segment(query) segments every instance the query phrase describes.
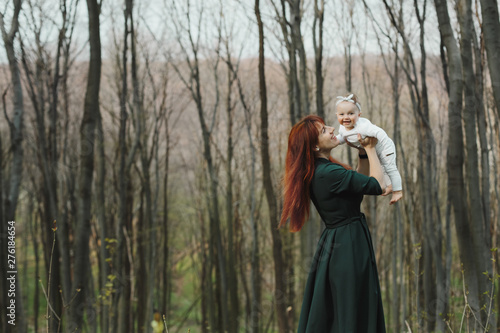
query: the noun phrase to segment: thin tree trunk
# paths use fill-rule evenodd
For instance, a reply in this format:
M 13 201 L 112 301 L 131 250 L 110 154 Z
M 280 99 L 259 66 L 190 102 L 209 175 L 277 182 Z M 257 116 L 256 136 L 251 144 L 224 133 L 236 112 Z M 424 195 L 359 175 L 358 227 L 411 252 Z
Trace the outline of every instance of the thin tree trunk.
M 468 298 L 472 311 L 480 318 L 480 312 L 478 282 L 476 273 L 477 269 L 475 262 L 475 250 L 470 243 L 470 235 L 472 231 L 469 228 L 466 208 L 465 197 L 466 193 L 463 181 L 464 177 L 462 169 L 464 158 L 463 154 L 464 148 L 462 139 L 463 135 L 462 126 L 462 93 L 463 89 L 462 64 L 460 56 L 460 52 L 455 39 L 451 25 L 446 1 L 442 0 L 434 0 L 440 29 L 443 42 L 447 50 L 447 57 L 449 68 L 450 90 L 448 108 L 448 129 L 449 133 L 448 138 L 447 164 L 448 176 L 448 205 L 451 205 L 453 213 L 459 248 L 460 259 L 464 266 L 465 283 L 467 284 L 469 293 Z
M 292 23 L 287 18 L 287 14 L 286 7 L 288 2 L 290 9 L 291 21 L 296 20 L 294 16 L 295 15 L 292 7 L 294 3 L 284 0 L 280 0 L 280 4 L 281 10 L 279 10 L 274 1 L 271 1 L 275 11 L 283 36 L 289 59 L 288 60 L 288 71 L 286 68 L 286 64 L 282 64 L 287 75 L 289 107 L 291 124 L 294 124 L 299 121 L 303 114 L 301 99 L 302 94 L 301 90 L 301 86 L 298 79 L 298 69 L 296 53 L 297 53 L 298 49 L 297 41 L 294 35 L 294 31 L 292 27 Z
M 307 76 L 307 61 L 301 30 L 302 12 L 303 12 L 301 0 L 292 0 L 287 2 L 290 4 L 291 19 L 290 22 L 291 23 L 292 41 L 298 54 L 300 62 L 299 75 L 300 96 L 301 110 L 302 112 L 301 117 L 310 114 L 310 109 L 309 92 Z
M 2 235 L 6 234 L 7 229 L 8 225 L 6 222 L 4 211 L 4 199 L 3 195 L 4 191 L 0 189 L 0 234 Z M 0 307 L 5 310 L 9 301 L 6 295 L 8 294 L 7 279 L 0 279 L 0 290 L 2 291 L 2 295 L 0 298 Z M 3 189 L 4 187 L 4 182 L 3 177 L 5 165 L 5 157 L 3 153 L 3 147 L 1 135 L 0 136 L 0 188 Z M 0 252 L 4 253 L 8 253 L 8 243 L 4 241 L 4 237 L 0 237 Z M 2 332 L 8 332 L 8 321 L 7 317 L 3 317 L 0 321 Z M 7 257 L 4 255 L 0 257 L 0 269 L 6 272 L 7 264 Z M 6 103 L 5 98 L 7 90 L 2 94 L 2 103 L 3 111 L 6 112 Z
M 131 45 L 131 74 L 133 93 L 133 109 L 135 113 L 136 135 L 139 139 L 141 143 L 139 145 L 141 168 L 141 185 L 144 196 L 143 219 L 139 219 L 145 224 L 140 233 L 138 247 L 143 249 L 144 256 L 140 256 L 144 260 L 140 260 L 140 264 L 145 266 L 139 271 L 143 273 L 138 275 L 138 281 L 143 281 L 137 285 L 144 291 L 142 292 L 138 289 L 139 303 L 143 305 L 137 309 L 138 316 L 138 320 L 137 324 L 139 333 L 147 331 L 153 314 L 152 293 L 155 273 L 154 256 L 156 245 L 156 235 L 154 227 L 153 214 L 153 207 L 150 174 L 150 158 L 148 152 L 148 141 L 149 137 L 146 127 L 146 115 L 144 111 L 143 102 L 138 74 L 138 65 L 136 47 L 136 40 L 135 25 L 133 13 L 133 5 L 131 5 L 129 10 Z
M 34 218 L 33 213 L 34 209 L 33 204 L 34 197 L 30 195 L 28 204 L 29 222 L 29 226 L 31 238 L 32 239 L 33 251 L 35 258 L 35 276 L 39 276 L 39 261 L 38 242 L 38 238 L 36 230 L 36 218 Z M 39 303 L 39 283 L 36 283 L 35 286 L 33 304 L 34 332 L 38 332 L 38 325 Z M 1 144 L 0 149 L 1 151 Z M 1 180 L 0 183 L 1 186 Z
M 262 331 L 262 325 L 261 321 L 262 317 L 261 300 L 261 278 L 260 265 L 259 242 L 258 222 L 255 215 L 256 207 L 256 192 L 255 188 L 256 176 L 256 148 L 253 141 L 252 130 L 252 113 L 246 102 L 245 97 L 239 76 L 237 78 L 238 91 L 244 112 L 246 129 L 249 140 L 251 168 L 250 175 L 250 186 L 249 190 L 250 202 L 250 208 L 249 215 L 252 234 L 251 263 L 251 278 L 250 297 L 248 297 L 247 306 L 247 325 L 252 333 L 258 333 Z M 246 282 L 243 280 L 245 294 L 249 294 L 246 286 Z M 244 275 L 242 271 L 242 278 L 244 279 Z M 235 222 L 238 220 L 235 217 Z
M 61 276 L 63 293 L 61 296 L 62 301 L 65 305 L 69 304 L 70 300 L 74 293 L 71 289 L 71 267 L 70 254 L 71 242 L 70 244 L 68 225 L 70 225 L 67 205 L 64 198 L 73 202 L 70 198 L 73 194 L 70 184 L 72 184 L 72 178 L 69 174 L 66 182 L 59 182 L 59 187 L 60 197 L 58 211 L 60 217 L 57 223 L 57 237 L 61 261 Z M 66 165 L 68 154 L 68 143 L 69 125 L 70 121 L 69 116 L 70 100 L 68 89 L 68 85 L 69 73 L 72 62 L 70 60 L 71 55 L 70 51 L 75 24 L 75 19 L 77 11 L 75 6 L 72 13 L 67 13 L 66 1 L 64 1 L 61 14 L 65 20 L 71 21 L 71 23 L 61 28 L 61 32 L 68 28 L 70 32 L 64 39 L 61 35 L 60 39 L 65 41 L 64 47 L 61 47 L 63 55 L 63 61 L 62 72 L 60 75 L 62 90 L 62 96 L 61 100 L 64 117 L 60 117 L 65 120 L 60 131 L 62 144 L 60 150 L 60 156 L 57 158 L 62 161 L 62 165 Z M 71 14 L 71 18 L 67 17 Z
M 353 33 L 352 29 L 348 29 L 344 31 L 347 35 L 343 35 L 344 51 L 344 72 L 345 88 L 345 92 L 341 92 L 343 93 L 352 92 L 352 54 L 351 50 Z M 347 149 L 347 163 L 351 166 L 353 163 L 352 149 Z M 351 8 L 349 8 L 349 23 L 353 24 L 353 19 L 352 12 Z M 347 3 L 346 1 L 345 5 L 350 6 L 354 3 Z M 363 81 L 365 84 L 365 78 L 363 74 Z
M 393 260 L 392 264 L 393 268 L 392 277 L 393 290 L 392 301 L 392 315 L 393 325 L 395 332 L 401 332 L 401 327 L 400 313 L 401 309 L 401 302 L 404 306 L 404 300 L 402 303 L 404 287 L 403 274 L 404 263 L 403 242 L 404 242 L 403 225 L 401 217 L 401 209 L 399 204 L 396 204 L 396 209 L 394 213 L 393 246 L 394 252 L 392 255 Z M 401 147 L 400 128 L 400 114 L 399 103 L 400 97 L 399 88 L 399 70 L 397 55 L 394 59 L 393 69 L 391 72 L 382 51 L 385 68 L 391 79 L 392 87 L 392 96 L 394 112 L 394 118 L 393 137 L 396 147 Z M 397 41 L 393 48 L 396 55 L 399 51 L 399 44 Z M 399 279 L 399 287 L 398 284 L 398 277 Z
M 444 323 L 440 318 L 440 313 L 444 312 L 446 300 L 444 300 L 445 289 L 443 287 L 444 276 L 442 255 L 441 250 L 442 246 L 441 225 L 440 215 L 436 205 L 432 204 L 439 199 L 433 195 L 438 192 L 437 189 L 438 183 L 434 174 L 436 166 L 435 149 L 435 142 L 430 124 L 428 94 L 427 88 L 426 65 L 425 34 L 424 26 L 426 15 L 427 1 L 424 1 L 421 10 L 416 0 L 414 6 L 420 27 L 420 52 L 421 56 L 420 71 L 420 79 L 421 83 L 419 105 L 419 113 L 416 117 L 419 123 L 422 146 L 419 152 L 422 156 L 419 167 L 421 168 L 423 175 L 421 185 L 421 192 L 426 193 L 423 198 L 424 230 L 424 236 L 428 241 L 423 243 L 424 249 L 424 283 L 426 307 L 426 312 L 430 315 L 427 324 L 427 331 L 433 331 L 438 324 L 437 331 L 444 331 L 445 328 Z
M 163 234 L 163 258 L 162 287 L 163 285 L 162 294 L 162 305 L 161 309 L 168 319 L 169 318 L 170 302 L 171 275 L 170 268 L 170 259 L 169 244 L 170 238 L 169 234 L 170 230 L 169 225 L 169 200 L 168 191 L 169 181 L 170 151 L 171 140 L 170 137 L 170 111 L 165 118 L 165 139 L 166 143 L 165 154 L 165 174 L 163 182 L 163 217 L 162 226 Z M 163 99 L 166 100 L 166 81 L 165 84 L 163 94 Z M 166 108 L 163 102 L 162 104 L 162 108 Z M 203 287 L 203 277 L 201 283 Z M 202 304 L 204 300 L 204 297 L 202 297 Z M 206 326 L 203 323 L 202 328 Z M 201 267 L 204 267 L 203 262 Z
M 226 211 L 228 232 L 227 236 L 228 244 L 228 269 L 227 273 L 229 294 L 229 305 L 228 310 L 229 312 L 228 331 L 238 332 L 238 326 L 239 308 L 237 290 L 237 271 L 232 268 L 236 267 L 236 256 L 234 242 L 234 229 L 233 206 L 233 175 L 232 168 L 234 151 L 233 136 L 233 121 L 234 113 L 231 96 L 233 83 L 236 78 L 235 74 L 229 69 L 233 65 L 228 65 L 227 76 L 227 90 L 226 103 L 227 125 L 227 146 L 226 169 Z M 228 42 L 229 37 L 226 38 L 227 63 L 231 63 L 231 57 Z
M 99 234 L 100 243 L 99 254 L 99 289 L 103 291 L 108 280 L 109 271 L 107 259 L 110 255 L 107 246 L 106 240 L 108 236 L 105 211 L 105 193 L 104 189 L 105 185 L 105 159 L 104 134 L 102 122 L 102 117 L 99 117 L 97 127 L 97 143 L 98 163 L 96 185 L 97 199 L 96 203 L 97 219 L 97 223 Z M 108 300 L 104 298 L 101 302 L 100 314 L 101 327 L 102 332 L 108 332 L 109 328 L 109 315 Z
M 263 169 L 263 182 L 268 203 L 269 213 L 269 220 L 273 243 L 273 254 L 275 273 L 274 303 L 275 303 L 279 332 L 286 333 L 290 331 L 286 310 L 287 306 L 286 301 L 287 300 L 285 292 L 286 288 L 283 278 L 284 276 L 284 263 L 282 255 L 282 244 L 280 234 L 277 229 L 278 223 L 278 216 L 276 196 L 274 192 L 270 166 L 268 127 L 267 92 L 265 77 L 264 65 L 264 36 L 263 25 L 261 17 L 259 0 L 255 0 L 255 5 L 254 9 L 257 20 L 259 32 L 259 85 L 261 105 L 260 115 L 261 121 L 261 150 Z
M 211 276 L 210 272 L 212 267 L 210 262 L 210 258 L 207 258 L 207 254 L 206 251 L 202 251 L 201 262 L 201 285 L 200 287 L 202 295 L 201 306 L 201 317 L 202 315 L 201 332 L 204 333 L 208 333 L 210 327 L 214 327 L 213 324 L 215 321 L 213 314 L 213 311 L 207 311 L 207 307 L 213 308 L 212 285 Z M 200 244 L 201 248 L 206 248 L 208 244 L 210 246 L 206 240 L 205 221 L 204 216 L 200 216 L 200 231 L 201 235 Z
M 3 190 L 0 190 L 0 234 L 3 235 L 6 233 L 8 225 L 6 222 L 4 212 L 4 205 Z M 6 295 L 8 294 L 7 290 L 8 290 L 6 279 L 0 279 L 0 290 L 2 291 L 2 295 L 0 298 L 0 307 L 5 310 L 9 301 Z M 5 157 L 3 154 L 2 136 L 0 134 L 0 188 L 3 189 L 4 187 L 3 175 L 5 164 Z M 8 243 L 4 241 L 4 237 L 0 237 L 0 251 L 3 253 L 8 253 L 7 247 Z M 8 328 L 7 317 L 3 317 L 0 321 L 2 332 L 8 332 L 7 330 Z M 4 272 L 7 267 L 6 255 L 0 257 L 0 267 Z M 6 110 L 6 104 L 5 97 L 7 90 L 2 94 L 2 105 L 4 113 Z
M 401 218 L 400 205 L 397 204 L 394 217 L 394 245 L 395 253 L 393 253 L 393 293 L 392 300 L 393 298 L 393 319 L 395 332 L 400 332 L 401 330 L 400 312 L 401 308 L 401 297 L 398 293 L 398 285 L 397 280 L 399 275 L 400 281 L 399 279 L 400 289 L 404 284 L 401 278 L 402 277 L 403 261 L 403 224 Z M 394 62 L 394 73 L 392 83 L 392 92 L 394 107 L 394 124 L 393 137 L 395 140 L 396 145 L 401 145 L 400 139 L 397 133 L 400 133 L 399 108 L 399 71 L 397 57 Z M 398 52 L 397 44 L 394 52 Z M 397 262 L 399 262 L 400 267 L 398 270 L 398 266 Z
M 491 220 L 490 185 L 490 171 L 489 144 L 486 130 L 488 127 L 485 105 L 484 104 L 484 82 L 483 65 L 485 61 L 484 48 L 484 39 L 480 38 L 483 45 L 479 45 L 476 33 L 472 33 L 473 48 L 474 54 L 475 68 L 476 100 L 478 112 L 477 115 L 477 121 L 479 128 L 483 129 L 478 132 L 479 137 L 481 157 L 481 172 L 480 174 L 482 202 L 485 230 L 490 229 Z M 489 247 L 491 247 L 491 234 L 488 243 Z
M 500 36 L 500 24 L 499 17 L 498 2 L 493 0 L 480 0 L 481 6 L 481 12 L 483 20 L 482 29 L 486 51 L 494 98 L 496 103 L 497 117 L 500 118 L 500 39 L 497 37 Z
M 21 41 L 21 58 L 29 88 L 28 93 L 32 102 L 35 113 L 35 121 L 37 137 L 37 145 L 36 154 L 43 184 L 41 188 L 44 194 L 42 198 L 45 211 L 44 226 L 41 233 L 45 239 L 46 248 L 44 252 L 46 256 L 46 266 L 47 276 L 51 275 L 50 284 L 47 288 L 48 300 L 55 314 L 49 317 L 49 331 L 56 331 L 60 325 L 59 319 L 62 315 L 63 303 L 68 303 L 69 299 L 65 298 L 70 294 L 71 276 L 69 264 L 68 245 L 66 237 L 66 221 L 62 221 L 61 230 L 57 234 L 62 236 L 57 242 L 57 247 L 52 251 L 53 232 L 50 231 L 53 221 L 59 220 L 57 187 L 58 161 L 59 150 L 57 145 L 58 99 L 58 90 L 60 74 L 60 62 L 62 46 L 65 36 L 63 32 L 67 23 L 66 18 L 63 13 L 63 25 L 59 35 L 53 75 L 50 70 L 52 64 L 48 63 L 44 55 L 47 51 L 40 41 L 42 29 L 34 29 L 36 45 L 36 54 L 35 77 L 32 77 L 32 71 L 29 66 L 23 43 Z M 49 104 L 48 121 L 48 127 L 46 123 L 46 104 Z M 30 10 L 34 10 L 31 2 L 29 2 Z M 59 288 L 63 290 L 62 296 L 59 292 Z M 62 267 L 62 274 L 59 273 Z M 52 263 L 50 267 L 48 262 Z
M 118 179 L 118 219 L 115 231 L 117 239 L 116 250 L 116 257 L 114 261 L 116 263 L 114 275 L 118 277 L 115 284 L 116 292 L 113 298 L 113 314 L 111 328 L 112 332 L 124 332 L 129 330 L 129 324 L 132 316 L 131 312 L 130 301 L 131 292 L 130 269 L 131 264 L 127 255 L 125 232 L 131 232 L 131 218 L 132 214 L 129 207 L 132 203 L 130 183 L 130 170 L 134 161 L 140 137 L 139 133 L 137 133 L 132 147 L 128 150 L 126 137 L 127 133 L 128 114 L 127 109 L 128 83 L 128 63 L 127 59 L 128 51 L 128 40 L 130 33 L 129 21 L 133 6 L 132 0 L 125 0 L 124 21 L 124 35 L 123 40 L 120 103 L 120 122 L 118 136 L 118 158 L 119 162 Z M 137 122 L 133 124 L 137 128 Z
M 478 158 L 477 135 L 476 128 L 477 124 L 476 119 L 479 112 L 476 96 L 476 92 L 474 68 L 472 52 L 472 37 L 473 27 L 471 5 L 471 0 L 461 0 L 457 6 L 460 25 L 461 27 L 461 56 L 462 62 L 464 95 L 465 101 L 463 115 L 463 122 L 465 130 L 465 145 L 467 156 L 465 163 L 466 169 L 466 178 L 467 190 L 470 205 L 469 211 L 470 231 L 471 229 L 477 272 L 476 270 L 480 299 L 480 306 L 488 304 L 488 299 L 484 297 L 484 293 L 489 290 L 488 281 L 484 275 L 484 272 L 488 272 L 488 276 L 492 278 L 492 268 L 490 259 L 489 246 L 491 237 L 489 236 L 490 232 L 485 227 L 480 188 L 480 184 Z M 485 312 L 481 311 L 480 323 L 483 327 L 486 321 Z
M 100 113 L 99 106 L 99 98 L 101 66 L 100 22 L 99 24 L 100 8 L 97 0 L 87 0 L 87 6 L 89 17 L 89 32 L 90 58 L 86 93 L 85 97 L 83 118 L 80 129 L 80 165 L 78 211 L 78 218 L 75 233 L 77 237 L 75 242 L 74 275 L 72 290 L 80 290 L 71 304 L 71 310 L 69 327 L 70 331 L 83 329 L 84 313 L 86 294 L 92 292 L 86 290 L 86 281 L 90 276 L 86 266 L 89 256 L 89 246 L 91 207 L 92 184 L 94 168 L 94 152 L 95 130 Z
M 324 103 L 323 93 L 324 91 L 323 58 L 323 28 L 324 18 L 325 2 L 324 0 L 320 0 L 320 5 L 318 5 L 318 0 L 315 0 L 314 5 L 313 37 L 313 43 L 315 54 L 315 68 L 316 90 L 316 111 L 319 116 L 324 119 L 325 118 Z
M 5 230 L 7 221 L 15 221 L 15 216 L 19 195 L 22 173 L 23 155 L 23 122 L 24 114 L 23 93 L 20 72 L 14 48 L 14 43 L 19 27 L 19 14 L 21 10 L 22 0 L 13 0 L 14 10 L 9 31 L 6 30 L 3 13 L 0 17 L 0 27 L 9 65 L 10 74 L 11 76 L 10 80 L 13 90 L 13 106 L 14 112 L 12 120 L 8 118 L 6 119 L 10 130 L 10 150 L 12 153 L 12 161 L 8 176 L 9 184 L 7 185 L 8 191 L 4 200 L 4 218 L 1 222 Z M 16 273 L 16 278 L 15 282 L 16 286 L 15 300 L 16 308 L 16 326 L 8 325 L 6 332 L 13 330 L 23 333 L 27 331 L 27 326 L 22 299 L 22 289 Z M 4 299 L 4 305 L 7 304 L 7 284 L 3 281 L 3 288 L 2 292 Z M 4 244 L 0 248 L 6 250 L 6 238 L 1 237 L 0 241 Z M 0 267 L 3 272 L 9 271 L 6 266 L 7 263 L 3 260 L 4 266 Z M 0 319 L 4 322 L 7 318 Z

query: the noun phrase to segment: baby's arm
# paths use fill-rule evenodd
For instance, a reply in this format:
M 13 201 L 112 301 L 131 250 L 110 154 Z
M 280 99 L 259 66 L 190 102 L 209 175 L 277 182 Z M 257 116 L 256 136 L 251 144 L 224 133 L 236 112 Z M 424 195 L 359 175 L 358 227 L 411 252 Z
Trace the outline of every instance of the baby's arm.
M 375 125 L 370 122 L 366 122 L 360 129 L 360 132 L 362 135 L 376 137 L 378 140 L 380 142 L 387 138 L 388 138 L 388 136 L 386 132 L 381 128 Z
M 346 141 L 345 138 L 343 134 L 339 133 L 336 137 L 339 142 L 339 144 L 343 144 L 347 142 Z

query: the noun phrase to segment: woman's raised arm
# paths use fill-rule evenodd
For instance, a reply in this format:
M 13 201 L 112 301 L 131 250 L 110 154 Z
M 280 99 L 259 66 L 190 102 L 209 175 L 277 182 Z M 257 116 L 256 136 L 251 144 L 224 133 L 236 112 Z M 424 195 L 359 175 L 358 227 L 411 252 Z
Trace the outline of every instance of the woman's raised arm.
M 383 191 L 385 191 L 385 184 L 383 170 L 375 149 L 375 145 L 377 144 L 377 139 L 373 137 L 367 137 L 364 139 L 362 139 L 360 134 L 358 134 L 358 139 L 361 144 L 366 152 L 368 159 L 364 159 L 360 158 L 358 168 L 358 172 L 365 174 L 368 168 L 369 172 L 368 176 L 376 178 L 378 182 Z

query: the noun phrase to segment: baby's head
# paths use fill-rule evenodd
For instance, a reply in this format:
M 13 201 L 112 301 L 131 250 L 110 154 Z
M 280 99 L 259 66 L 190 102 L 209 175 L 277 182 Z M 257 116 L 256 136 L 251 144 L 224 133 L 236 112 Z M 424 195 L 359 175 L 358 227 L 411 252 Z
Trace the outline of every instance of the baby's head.
M 343 96 L 338 96 L 337 98 L 338 100 L 336 104 L 336 113 L 338 121 L 341 125 L 343 125 L 348 131 L 353 129 L 361 114 L 361 107 L 355 94 L 350 93 Z

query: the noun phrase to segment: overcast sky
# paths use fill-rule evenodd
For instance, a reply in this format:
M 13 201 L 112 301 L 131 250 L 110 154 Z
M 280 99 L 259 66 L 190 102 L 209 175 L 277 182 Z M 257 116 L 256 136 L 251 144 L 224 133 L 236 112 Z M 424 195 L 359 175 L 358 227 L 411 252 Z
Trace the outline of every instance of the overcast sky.
M 232 33 L 232 43 L 235 50 L 243 49 L 243 57 L 256 57 L 258 50 L 258 37 L 252 0 L 191 0 L 193 22 L 199 14 L 199 8 L 204 7 L 201 44 L 209 51 L 215 49 L 216 33 L 216 22 L 219 18 L 221 9 L 228 26 Z M 357 54 L 360 48 L 369 53 L 380 53 L 376 35 L 376 30 L 367 16 L 361 1 L 354 1 L 354 28 L 347 14 L 347 0 L 326 0 L 324 36 L 325 57 L 344 54 L 345 38 L 349 33 L 353 33 L 352 46 L 352 53 Z M 172 25 L 171 12 L 166 8 L 172 5 L 172 0 L 141 0 L 136 2 L 135 16 L 139 26 L 140 38 L 148 45 L 149 41 L 154 41 L 168 52 L 176 48 L 175 31 Z M 46 21 L 43 40 L 48 45 L 55 45 L 57 37 L 57 25 L 60 25 L 59 0 L 24 0 L 21 22 L 21 37 L 32 41 L 24 44 L 34 43 L 27 22 L 30 10 L 29 1 L 40 7 L 46 15 L 40 16 L 40 11 L 36 10 L 35 16 L 38 21 L 41 17 Z M 104 0 L 101 16 L 101 37 L 103 48 L 103 58 L 108 57 L 113 46 L 113 27 L 120 39 L 123 27 L 122 15 L 124 6 L 122 0 Z M 272 58 L 280 58 L 282 53 L 280 45 L 281 32 L 274 19 L 274 13 L 269 0 L 261 0 L 261 10 L 265 25 L 266 43 L 266 56 Z M 439 53 L 439 37 L 433 1 L 428 1 L 427 10 L 426 40 L 428 53 L 435 54 Z M 86 0 L 79 0 L 75 41 L 79 49 L 83 48 L 88 38 L 88 25 Z M 313 0 L 305 0 L 304 5 L 305 16 L 301 27 L 308 57 L 313 57 L 312 29 Z M 388 27 L 389 23 L 381 0 L 367 0 L 370 9 L 382 28 Z M 413 31 L 412 38 L 414 42 L 418 43 L 418 32 L 412 6 L 414 1 L 407 1 L 406 15 L 408 31 Z M 7 26 L 9 28 L 12 12 L 12 0 L 0 0 L 0 8 L 5 14 Z M 176 5 L 182 14 L 188 0 L 176 0 Z M 2 50 L 0 50 L 0 62 L 5 63 L 6 57 L 2 41 Z M 85 61 L 88 57 L 88 50 L 84 49 L 79 58 Z M 182 21 L 184 15 L 178 15 Z M 419 44 L 415 44 L 416 51 Z

